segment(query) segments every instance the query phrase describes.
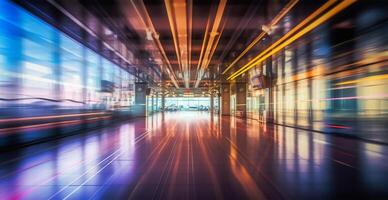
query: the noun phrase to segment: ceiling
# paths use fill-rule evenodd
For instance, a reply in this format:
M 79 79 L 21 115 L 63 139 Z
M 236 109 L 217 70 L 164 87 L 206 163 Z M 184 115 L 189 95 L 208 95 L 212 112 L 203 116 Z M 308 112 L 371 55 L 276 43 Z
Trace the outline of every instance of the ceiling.
M 310 0 L 47 0 L 45 5 L 39 0 L 32 0 L 22 4 L 36 9 L 30 2 L 42 3 L 39 8 L 48 8 L 45 12 L 53 15 L 47 19 L 54 24 L 62 24 L 64 30 L 71 33 L 78 33 L 74 38 L 82 38 L 88 45 L 96 48 L 112 60 L 116 60 L 120 64 L 140 81 L 150 82 L 151 87 L 175 89 L 181 91 L 198 91 L 202 89 L 210 91 L 219 88 L 220 82 L 225 82 L 240 76 L 238 81 L 244 81 L 246 71 L 250 66 L 246 67 L 247 63 L 259 63 L 254 58 L 261 53 L 266 52 L 268 46 L 272 46 L 294 26 L 306 20 L 314 10 L 321 12 L 321 7 L 334 5 L 337 1 Z M 54 10 L 49 10 L 53 6 L 59 10 L 68 17 L 63 17 Z M 100 43 L 107 44 L 109 48 L 97 48 Z M 78 25 L 71 28 L 68 22 L 72 20 Z M 93 33 L 91 37 L 86 37 L 87 33 Z M 94 37 L 97 41 L 91 40 Z
M 188 0 L 92 0 L 80 0 L 85 7 L 100 18 L 102 22 L 118 33 L 119 37 L 128 42 L 138 51 L 142 59 L 147 59 L 159 65 L 164 74 L 164 79 L 169 85 L 181 88 L 190 88 L 203 87 L 219 80 L 219 75 L 227 62 L 237 56 L 251 40 L 255 36 L 261 32 L 261 26 L 268 21 L 268 13 L 275 7 L 281 8 L 281 4 L 276 1 L 254 0 L 233 0 L 204 1 Z

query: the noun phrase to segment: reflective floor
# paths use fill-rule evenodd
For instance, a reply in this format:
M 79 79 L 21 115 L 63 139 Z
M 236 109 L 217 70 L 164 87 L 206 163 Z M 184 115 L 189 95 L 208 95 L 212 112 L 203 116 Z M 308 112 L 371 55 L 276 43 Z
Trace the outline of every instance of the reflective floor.
M 154 115 L 144 119 L 138 119 L 101 130 L 69 137 L 28 147 L 15 151 L 0 154 L 0 199 L 278 199 L 379 198 L 388 198 L 388 146 L 369 143 L 358 140 L 311 132 L 280 126 L 276 126 L 227 117 L 213 116 L 206 112 L 174 112 Z

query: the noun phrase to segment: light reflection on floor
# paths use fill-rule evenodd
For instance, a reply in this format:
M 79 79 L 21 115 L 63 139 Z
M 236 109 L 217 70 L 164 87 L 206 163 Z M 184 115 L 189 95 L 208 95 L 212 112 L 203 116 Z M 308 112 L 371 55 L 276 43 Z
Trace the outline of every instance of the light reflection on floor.
M 265 124 L 252 120 L 245 121 L 231 117 L 221 117 L 204 112 L 172 112 L 163 114 L 156 114 L 145 119 L 136 119 L 123 124 L 101 130 L 69 137 L 24 148 L 17 151 L 2 153 L 0 157 L 0 199 L 149 199 L 153 198 L 176 199 L 314 199 L 364 197 L 388 197 L 388 191 L 384 188 L 388 182 L 388 147 L 383 145 L 368 143 L 358 140 L 304 131 L 287 127 Z

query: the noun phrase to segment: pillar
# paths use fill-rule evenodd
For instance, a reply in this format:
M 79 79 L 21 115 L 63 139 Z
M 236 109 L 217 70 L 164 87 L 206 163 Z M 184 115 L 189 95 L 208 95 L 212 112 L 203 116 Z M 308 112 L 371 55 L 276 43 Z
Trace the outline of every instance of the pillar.
M 142 117 L 146 116 L 146 97 L 147 83 L 143 82 L 139 82 L 135 83 L 135 97 L 134 112 L 134 116 Z
M 267 81 L 268 87 L 267 92 L 268 98 L 267 96 L 268 103 L 266 115 L 266 121 L 272 123 L 274 122 L 274 84 L 275 86 L 273 76 L 274 74 L 272 70 L 272 57 L 269 57 L 266 61 L 266 66 L 265 64 L 266 69 Z
M 151 113 L 155 112 L 156 110 L 155 103 L 155 99 L 154 95 L 150 95 L 151 99 Z
M 162 87 L 161 98 L 161 111 L 163 111 L 164 113 L 165 109 L 165 98 L 166 92 L 164 87 Z
M 156 99 L 155 106 L 156 110 L 154 111 L 158 111 L 156 112 L 160 111 L 159 106 L 159 92 L 156 92 L 155 95 L 155 101 Z
M 247 96 L 247 84 L 244 82 L 234 82 L 230 84 L 230 89 L 236 96 L 236 101 L 234 111 L 235 109 L 235 116 L 245 118 L 246 116 L 247 106 L 246 108 Z
M 236 116 L 239 117 L 245 118 L 246 116 L 246 107 L 247 89 L 247 84 L 244 82 L 235 82 L 237 83 L 233 84 L 235 86 L 236 96 L 236 109 L 235 107 L 236 112 Z
M 212 114 L 214 111 L 214 97 L 212 93 L 210 95 L 210 106 L 209 110 Z
M 230 89 L 230 84 L 228 83 L 222 83 L 221 86 L 221 99 L 219 104 L 220 108 L 221 115 L 230 115 L 230 94 L 231 96 Z

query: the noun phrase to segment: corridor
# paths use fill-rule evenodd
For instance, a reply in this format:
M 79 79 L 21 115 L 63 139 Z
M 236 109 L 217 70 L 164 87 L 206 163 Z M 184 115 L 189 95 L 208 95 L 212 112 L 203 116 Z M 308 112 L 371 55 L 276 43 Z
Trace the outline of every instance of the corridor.
M 309 132 L 297 129 L 260 123 L 254 120 L 243 120 L 232 117 L 213 115 L 207 112 L 189 111 L 161 113 L 85 133 L 34 145 L 0 154 L 0 199 L 321 199 L 336 198 L 340 199 L 363 198 L 382 198 L 388 194 L 385 186 L 388 182 L 388 167 L 387 146 L 365 142 L 355 139 L 340 137 L 334 135 Z
M 388 2 L 381 0 L 221 0 L 203 1 L 181 0 L 0 0 L 0 200 L 42 200 L 66 199 L 139 200 L 158 199 L 175 200 L 252 199 L 256 200 L 377 199 L 388 199 Z

